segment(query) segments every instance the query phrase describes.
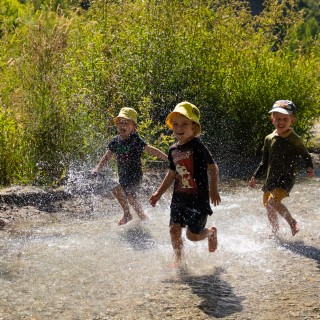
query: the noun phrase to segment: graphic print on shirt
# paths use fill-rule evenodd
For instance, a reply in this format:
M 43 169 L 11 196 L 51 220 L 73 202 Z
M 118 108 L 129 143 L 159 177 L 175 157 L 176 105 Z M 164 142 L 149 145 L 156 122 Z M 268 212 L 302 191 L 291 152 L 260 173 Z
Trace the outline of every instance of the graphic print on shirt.
M 118 161 L 121 163 L 126 163 L 129 159 L 130 149 L 130 145 L 120 144 L 119 144 L 116 152 L 118 156 Z
M 183 151 L 179 150 L 175 150 L 172 154 L 173 159 L 176 169 L 176 175 L 175 192 L 193 194 L 198 194 L 198 187 L 196 182 L 194 179 L 194 167 L 193 154 L 191 150 L 187 150 Z

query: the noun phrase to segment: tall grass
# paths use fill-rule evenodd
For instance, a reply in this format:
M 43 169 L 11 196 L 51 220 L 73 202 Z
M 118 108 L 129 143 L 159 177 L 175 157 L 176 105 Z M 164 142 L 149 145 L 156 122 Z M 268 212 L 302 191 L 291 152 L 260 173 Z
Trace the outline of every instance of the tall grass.
M 139 111 L 140 133 L 147 141 L 166 151 L 172 140 L 171 134 L 164 125 L 165 118 L 178 102 L 187 100 L 197 105 L 201 112 L 203 138 L 218 159 L 236 154 L 239 158 L 257 154 L 264 137 L 271 129 L 268 112 L 276 99 L 291 99 L 298 105 L 298 118 L 296 129 L 307 140 L 314 121 L 320 115 L 319 104 L 319 54 L 316 40 L 308 44 L 308 50 L 300 50 L 302 45 L 296 34 L 302 23 L 301 15 L 295 11 L 295 0 L 279 3 L 274 0 L 266 2 L 266 8 L 262 15 L 253 17 L 243 1 L 95 1 L 87 12 L 71 8 L 51 10 L 49 6 L 37 11 L 27 3 L 14 31 L 5 29 L 1 38 L 1 77 L 6 80 L 0 83 L 1 127 L 1 154 L 1 185 L 19 182 L 50 184 L 59 182 L 73 161 L 96 162 L 103 152 L 108 141 L 115 133 L 112 119 L 122 106 L 131 106 Z M 19 166 L 16 158 L 22 159 Z

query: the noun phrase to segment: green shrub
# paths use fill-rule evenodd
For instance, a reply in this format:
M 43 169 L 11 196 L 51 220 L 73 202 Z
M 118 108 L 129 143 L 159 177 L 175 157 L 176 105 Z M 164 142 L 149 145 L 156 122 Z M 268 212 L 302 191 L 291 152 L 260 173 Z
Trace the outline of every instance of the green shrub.
M 0 51 L 2 129 L 13 134 L 2 135 L 2 147 L 7 153 L 12 149 L 23 161 L 23 165 L 11 165 L 7 160 L 1 163 L 5 177 L 0 184 L 8 184 L 18 180 L 22 182 L 53 184 L 58 183 L 73 162 L 95 163 L 105 151 L 106 144 L 116 132 L 112 121 L 122 107 L 131 106 L 139 112 L 139 132 L 149 143 L 166 151 L 173 140 L 170 132 L 164 125 L 165 118 L 178 102 L 187 100 L 198 106 L 201 112 L 202 137 L 218 159 L 229 158 L 235 154 L 239 160 L 258 153 L 265 135 L 272 130 L 268 112 L 276 99 L 292 99 L 298 107 L 298 119 L 295 128 L 307 141 L 311 139 L 310 131 L 319 114 L 319 52 L 316 25 L 312 22 L 303 32 L 301 14 L 296 11 L 295 1 L 279 2 L 275 0 L 267 1 L 265 11 L 259 16 L 252 17 L 244 1 L 144 1 L 92 1 L 89 10 L 74 10 L 63 2 L 60 7 L 40 0 L 36 9 L 28 1 L 19 12 L 19 24 L 2 35 Z M 309 38 L 296 35 L 310 34 Z
M 6 185 L 12 182 L 12 177 L 15 172 L 15 167 L 19 164 L 15 146 L 15 138 L 17 135 L 17 130 L 15 121 L 6 113 L 0 112 L 0 148 L 1 152 L 0 165 L 0 185 Z

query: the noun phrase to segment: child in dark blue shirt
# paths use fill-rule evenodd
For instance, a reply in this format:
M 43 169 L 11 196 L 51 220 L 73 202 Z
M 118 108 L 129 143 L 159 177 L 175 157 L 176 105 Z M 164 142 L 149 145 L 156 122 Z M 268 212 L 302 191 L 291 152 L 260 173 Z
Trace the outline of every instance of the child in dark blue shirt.
M 113 138 L 109 144 L 108 149 L 96 167 L 92 171 L 93 174 L 98 173 L 101 168 L 114 156 L 116 157 L 119 179 L 119 183 L 111 190 L 124 211 L 123 217 L 119 220 L 118 224 L 121 225 L 125 224 L 133 218 L 129 208 L 129 204 L 131 205 L 141 220 L 145 220 L 147 217 L 142 208 L 141 204 L 137 198 L 137 191 L 141 182 L 143 177 L 141 159 L 143 152 L 145 152 L 162 160 L 167 160 L 167 155 L 158 149 L 147 144 L 139 135 L 136 131 L 137 127 L 137 112 L 131 108 L 122 108 L 119 114 L 114 120 L 114 122 L 117 127 L 119 135 Z

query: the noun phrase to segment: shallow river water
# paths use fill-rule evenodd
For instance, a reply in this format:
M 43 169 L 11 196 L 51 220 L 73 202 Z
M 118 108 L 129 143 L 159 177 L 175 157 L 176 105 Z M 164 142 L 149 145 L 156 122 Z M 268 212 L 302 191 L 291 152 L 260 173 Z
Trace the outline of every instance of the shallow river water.
M 117 203 L 109 197 L 98 195 L 79 196 L 60 203 L 56 212 L 35 215 L 11 223 L 0 231 L 0 319 L 52 320 L 57 319 L 140 319 L 240 319 L 265 320 L 320 319 L 320 218 L 319 213 L 320 183 L 319 176 L 311 180 L 301 177 L 289 197 L 284 202 L 301 225 L 300 233 L 292 237 L 288 225 L 281 219 L 281 235 L 278 240 L 270 239 L 266 213 L 261 203 L 262 193 L 258 187 L 250 190 L 244 182 L 234 181 L 222 183 L 221 192 L 222 204 L 214 209 L 214 213 L 209 219 L 208 225 L 214 223 L 218 229 L 219 249 L 213 254 L 208 252 L 206 241 L 195 243 L 185 240 L 186 266 L 183 270 L 171 270 L 169 266 L 173 258 L 168 229 L 170 193 L 165 196 L 155 208 L 149 206 L 144 194 L 144 207 L 150 218 L 147 222 L 142 223 L 136 218 L 126 225 L 119 227 L 116 222 L 122 216 Z M 28 211 L 32 207 L 18 209 Z

